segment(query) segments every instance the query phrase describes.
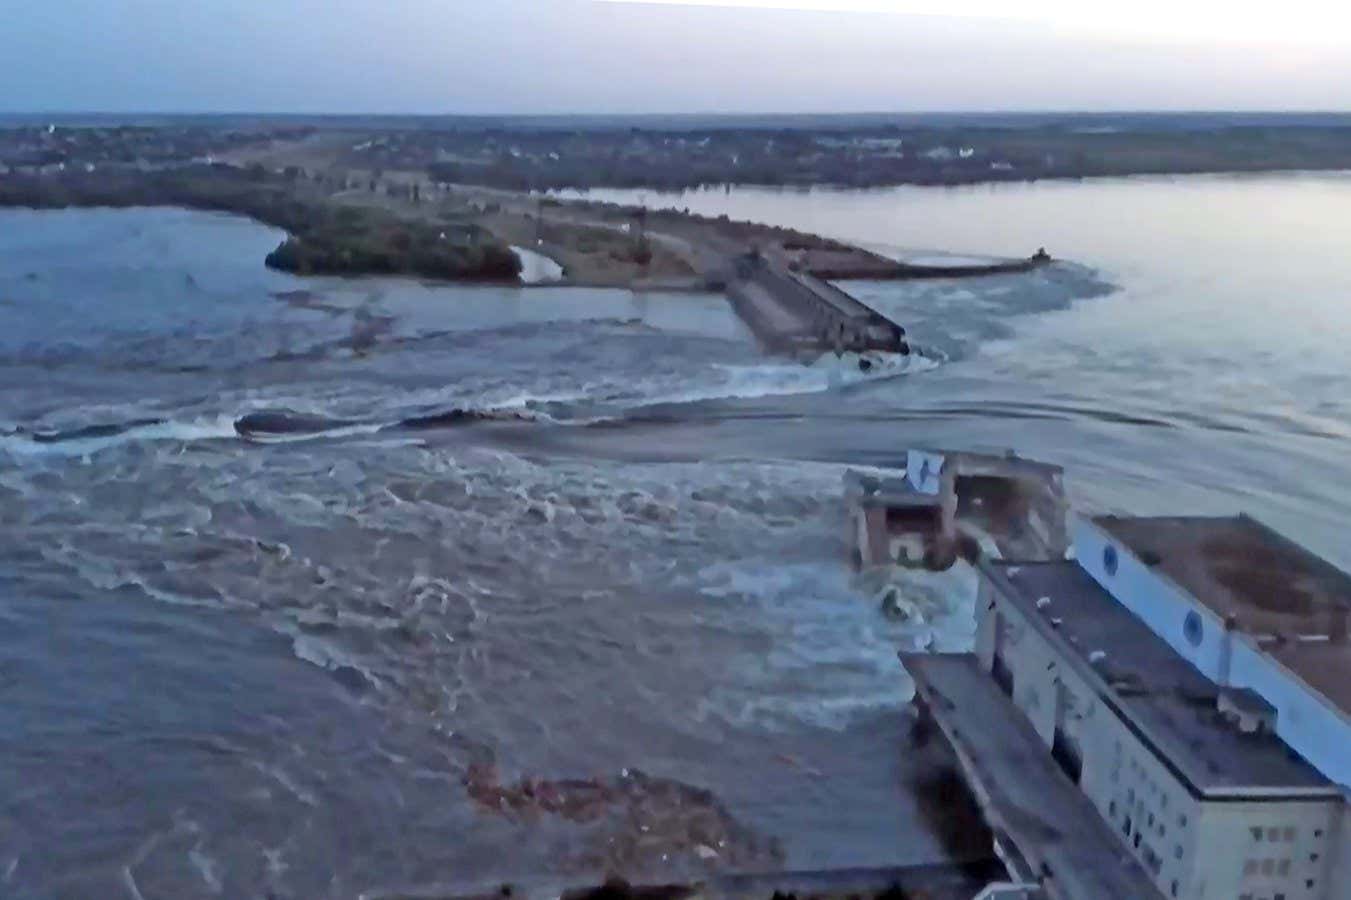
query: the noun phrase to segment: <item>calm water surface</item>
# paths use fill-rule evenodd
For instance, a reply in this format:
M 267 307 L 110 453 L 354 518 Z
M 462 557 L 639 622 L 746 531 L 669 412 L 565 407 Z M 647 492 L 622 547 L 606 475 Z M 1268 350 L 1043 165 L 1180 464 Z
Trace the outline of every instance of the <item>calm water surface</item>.
M 396 281 L 298 281 L 260 266 L 279 234 L 241 220 L 172 211 L 0 213 L 0 857 L 0 894 L 22 897 L 346 897 L 415 885 L 470 886 L 519 877 L 570 880 L 614 869 L 652 877 L 724 868 L 889 864 L 942 859 L 948 848 L 922 797 L 940 759 L 902 743 L 909 686 L 893 657 L 897 648 L 961 649 L 971 640 L 969 576 L 895 577 L 923 618 L 891 623 L 876 612 L 881 579 L 852 583 L 842 565 L 839 478 L 849 465 L 889 465 L 910 444 L 1016 449 L 1068 465 L 1075 497 L 1089 511 L 1251 512 L 1349 566 L 1351 245 L 1340 221 L 1351 207 L 1351 178 L 1290 176 L 845 193 L 714 192 L 678 198 L 678 205 L 801 227 L 906 252 L 1025 253 L 1041 244 L 1072 263 L 1028 277 L 850 287 L 907 323 L 925 355 L 905 371 L 867 380 L 834 360 L 806 368 L 763 360 L 720 299 L 558 289 L 459 289 Z M 495 769 L 503 785 L 536 778 L 569 801 L 493 810 L 471 798 L 465 775 Z

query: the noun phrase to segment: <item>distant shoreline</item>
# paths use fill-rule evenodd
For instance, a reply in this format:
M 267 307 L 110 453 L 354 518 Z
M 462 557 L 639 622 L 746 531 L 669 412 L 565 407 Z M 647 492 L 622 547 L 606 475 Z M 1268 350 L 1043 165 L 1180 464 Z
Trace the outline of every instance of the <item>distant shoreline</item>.
M 0 181 L 0 208 L 51 210 L 83 208 L 115 209 L 165 207 L 238 215 L 284 230 L 288 236 L 265 259 L 267 267 L 297 275 L 398 275 L 451 282 L 534 286 L 521 276 L 525 262 L 517 248 L 556 264 L 562 272 L 547 285 L 700 292 L 721 290 L 727 261 L 754 248 L 787 248 L 808 266 L 877 278 L 896 277 L 897 264 L 863 249 L 783 228 L 668 212 L 650 215 L 651 227 L 636 227 L 635 209 L 585 202 L 565 203 L 523 194 L 464 186 L 445 190 L 404 172 L 377 177 L 347 174 L 336 184 L 330 175 L 217 164 L 146 172 L 122 171 L 71 172 L 13 176 Z
M 719 290 L 732 259 L 756 250 L 786 251 L 791 265 L 830 278 L 925 277 L 865 249 L 770 225 L 694 215 L 685 210 L 644 212 L 641 207 L 558 199 L 554 191 L 639 190 L 668 195 L 734 186 L 776 190 L 885 190 L 903 187 L 963 187 L 1130 178 L 1267 175 L 1351 170 L 1351 115 L 1201 114 L 656 117 L 515 118 L 210 116 L 146 117 L 147 125 L 127 125 L 115 117 L 78 117 L 75 127 L 31 116 L 0 132 L 0 206 L 174 206 L 239 213 L 287 230 L 289 237 L 267 259 L 271 267 L 302 275 L 401 275 L 464 282 L 520 283 L 521 263 L 511 246 L 542 254 L 563 268 L 558 284 L 656 290 Z M 1029 234 L 1028 252 L 1043 241 Z

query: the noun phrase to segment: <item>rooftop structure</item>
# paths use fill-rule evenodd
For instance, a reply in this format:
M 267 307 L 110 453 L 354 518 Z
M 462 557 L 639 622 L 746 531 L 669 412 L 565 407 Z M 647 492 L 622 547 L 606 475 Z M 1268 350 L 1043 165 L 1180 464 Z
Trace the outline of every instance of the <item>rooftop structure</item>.
M 1081 567 L 1100 585 L 1205 677 L 1220 687 L 1252 690 L 1275 709 L 1275 733 L 1335 783 L 1351 786 L 1351 648 L 1346 624 L 1351 610 L 1351 577 L 1248 516 L 1225 518 L 1103 518 L 1077 521 L 1074 540 Z
M 1351 604 L 1351 577 L 1248 516 L 1217 518 L 1127 518 L 1107 516 L 1094 519 L 1099 528 L 1123 543 L 1137 557 L 1184 588 L 1237 630 L 1260 637 L 1327 640 L 1346 645 Z
M 952 743 L 995 832 L 1009 872 L 1037 880 L 1047 897 L 1081 898 L 1158 896 L 1188 900 L 1341 900 L 1351 894 L 1351 816 L 1345 785 L 1351 782 L 1350 576 L 1250 518 L 1081 519 L 1074 522 L 1074 561 L 1039 555 L 1030 561 L 982 558 L 975 655 L 904 658 L 922 701 Z M 1039 785 L 1031 793 L 1013 784 L 1022 779 Z M 1067 875 L 1067 864 L 1088 868 Z
M 1220 709 L 1222 691 L 1179 656 L 1147 626 L 1119 604 L 1074 563 L 994 564 L 985 565 L 983 573 L 1008 605 L 1059 651 L 1058 668 L 1072 669 L 1099 700 L 1129 724 L 1135 736 L 1150 748 L 1194 795 L 1207 798 L 1276 797 L 1339 798 L 1339 791 L 1313 767 L 1290 751 L 1278 737 L 1264 731 L 1243 735 Z

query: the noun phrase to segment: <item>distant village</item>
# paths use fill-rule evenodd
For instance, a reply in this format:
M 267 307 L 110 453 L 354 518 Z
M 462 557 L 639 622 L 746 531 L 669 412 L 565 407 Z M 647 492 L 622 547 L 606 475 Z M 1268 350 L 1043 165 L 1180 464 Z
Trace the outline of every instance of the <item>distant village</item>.
M 522 190 L 573 187 L 647 187 L 675 189 L 732 183 L 864 185 L 886 180 L 925 183 L 1007 177 L 1012 173 L 1041 174 L 1056 161 L 1040 153 L 1008 153 L 947 140 L 885 131 L 878 133 L 818 133 L 790 130 L 715 130 L 700 133 L 632 130 L 563 133 L 495 131 L 470 133 L 404 132 L 357 142 L 343 154 L 344 162 L 357 168 L 426 169 L 436 181 L 481 183 Z
M 1120 175 L 1345 168 L 1351 165 L 1351 127 L 1345 124 L 1287 126 L 1133 127 L 1070 120 L 1035 126 L 871 124 L 849 126 L 723 126 L 686 129 L 669 127 L 514 128 L 485 126 L 463 130 L 418 129 L 366 136 L 342 149 L 340 161 L 355 168 L 428 171 L 434 181 L 488 185 L 515 190 L 610 187 L 673 190 L 727 185 L 875 187 L 906 184 L 947 185 Z
M 178 165 L 248 160 L 250 149 L 285 146 L 303 148 L 287 161 L 309 172 L 414 173 L 433 182 L 487 186 L 519 191 L 602 187 L 671 190 L 728 185 L 876 187 L 901 184 L 946 185 L 1119 175 L 1351 169 L 1351 124 L 1345 120 L 1277 122 L 1172 118 L 1111 121 L 1063 116 L 1012 122 L 980 116 L 908 117 L 888 123 L 884 117 L 816 117 L 768 122 L 752 119 L 652 120 L 508 120 L 440 118 L 274 118 L 249 121 L 201 118 L 150 125 L 30 124 L 0 129 L 0 173 L 44 174 L 105 169 L 146 170 Z
M 0 129 L 0 174 L 49 175 L 70 172 L 93 173 L 101 169 L 148 171 L 174 165 L 213 162 L 218 154 L 271 140 L 303 138 L 309 131 L 305 129 L 247 130 L 223 129 L 204 125 L 184 126 L 77 126 L 46 124 Z

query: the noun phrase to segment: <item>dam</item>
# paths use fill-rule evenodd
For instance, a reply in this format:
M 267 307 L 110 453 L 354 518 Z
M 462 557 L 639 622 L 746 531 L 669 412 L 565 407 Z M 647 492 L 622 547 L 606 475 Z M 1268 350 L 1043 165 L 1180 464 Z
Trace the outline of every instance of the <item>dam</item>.
M 784 246 L 774 246 L 766 250 L 756 248 L 734 258 L 724 266 L 722 279 L 733 308 L 769 352 L 798 357 L 851 353 L 881 352 L 908 355 L 911 351 L 904 327 L 832 283 L 836 280 L 906 280 L 979 277 L 1030 272 L 1053 262 L 1044 249 L 1025 259 L 941 262 L 930 260 L 900 263 L 854 247 L 843 250 L 810 250 L 795 252 Z
M 903 327 L 834 285 L 794 268 L 782 258 L 755 251 L 733 260 L 726 293 L 734 309 L 768 351 L 795 356 L 819 355 L 831 351 L 836 353 L 877 351 L 909 355 L 910 349 Z

